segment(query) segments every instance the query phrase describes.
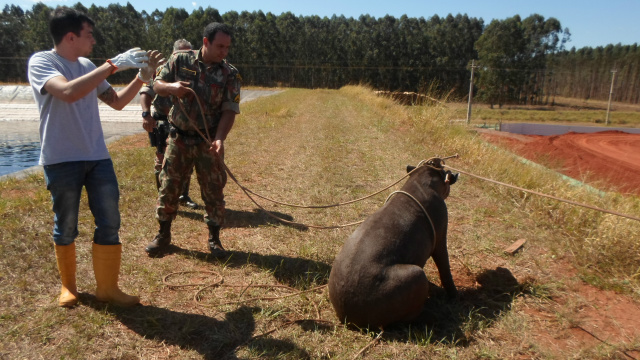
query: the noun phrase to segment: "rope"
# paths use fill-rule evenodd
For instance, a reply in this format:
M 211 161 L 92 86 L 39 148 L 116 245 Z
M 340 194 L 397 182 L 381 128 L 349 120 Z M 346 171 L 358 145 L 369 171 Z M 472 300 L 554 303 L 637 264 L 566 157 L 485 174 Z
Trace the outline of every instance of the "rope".
M 346 202 L 327 205 L 310 206 L 289 204 L 277 201 L 260 195 L 253 192 L 241 185 L 223 161 L 222 164 L 225 170 L 234 181 L 250 199 L 254 204 L 267 213 L 271 217 L 279 221 L 292 225 L 321 229 L 331 229 L 342 228 L 359 224 L 364 220 L 343 225 L 327 226 L 308 225 L 283 219 L 273 214 L 260 205 L 249 195 L 252 194 L 263 199 L 282 205 L 301 208 L 326 208 L 340 206 L 350 204 L 376 195 L 400 182 L 418 168 L 425 163 L 434 167 L 441 168 L 446 167 L 454 171 L 493 183 L 525 192 L 574 205 L 626 218 L 637 221 L 640 221 L 639 217 L 625 214 L 570 200 L 565 199 L 526 189 L 480 176 L 446 165 L 444 160 L 449 158 L 458 157 L 458 154 L 443 158 L 432 158 L 426 161 L 421 161 L 415 169 L 384 189 L 364 197 Z M 201 137 L 211 143 L 207 125 L 204 119 L 204 111 L 201 103 L 197 95 L 191 88 L 187 88 L 196 98 L 198 104 L 203 117 L 203 121 L 207 134 L 206 136 L 200 131 L 196 125 L 192 124 Z M 180 101 L 178 101 L 181 109 L 189 121 L 189 123 L 195 121 L 189 117 Z
M 447 165 L 443 165 L 450 169 L 479 179 L 500 185 L 536 195 L 567 203 L 573 205 L 582 207 L 618 216 L 626 218 L 633 220 L 640 221 L 640 218 L 635 216 L 629 215 L 622 213 L 600 208 L 598 207 L 573 201 L 530 190 L 519 187 L 480 176 L 458 169 L 452 167 Z
M 378 342 L 383 335 L 384 334 L 384 330 L 381 326 L 380 329 L 380 333 L 370 342 L 355 355 L 352 359 L 353 360 L 357 359 L 360 355 L 361 355 L 367 350 Z
M 203 123 L 205 126 L 206 136 L 200 131 L 195 120 L 191 118 L 184 108 L 182 102 L 178 98 L 178 103 L 180 108 L 185 116 L 188 120 L 191 125 L 193 126 L 200 136 L 210 144 L 212 143 L 208 127 L 205 116 L 204 108 L 201 102 L 199 97 L 193 89 L 187 87 L 188 90 L 195 98 L 197 102 L 203 119 Z
M 321 205 L 303 205 L 293 204 L 287 203 L 272 199 L 262 195 L 256 193 L 240 184 L 230 171 L 225 165 L 226 170 L 237 185 L 247 193 L 249 193 L 261 199 L 269 201 L 273 203 L 281 205 L 295 208 L 318 209 L 336 207 L 342 206 L 358 202 L 374 196 L 379 194 L 384 191 L 387 190 L 397 184 L 411 174 L 411 172 L 403 176 L 388 186 L 380 190 L 366 196 L 345 202 L 341 202 L 333 204 Z
M 272 199 L 254 192 L 240 184 L 227 167 L 226 170 L 237 185 L 247 193 L 247 192 L 255 196 L 273 203 L 285 206 L 297 208 L 315 209 L 336 207 L 350 204 L 361 201 L 374 196 L 394 186 L 404 179 L 409 176 L 421 166 L 425 163 L 432 167 L 438 168 L 442 168 L 445 159 L 453 158 L 457 158 L 459 154 L 456 154 L 451 156 L 440 158 L 435 157 L 428 160 L 421 160 L 415 169 L 409 172 L 391 184 L 378 191 L 360 198 L 348 201 L 325 205 L 300 205 L 287 203 Z
M 275 215 L 259 204 L 251 195 L 253 195 L 260 198 L 280 205 L 298 208 L 303 208 L 314 209 L 336 207 L 350 204 L 361 201 L 374 196 L 392 187 L 410 175 L 425 163 L 429 166 L 440 168 L 444 165 L 444 159 L 458 157 L 458 154 L 443 158 L 433 158 L 421 161 L 416 168 L 409 172 L 393 183 L 382 189 L 369 195 L 349 201 L 326 205 L 301 205 L 291 204 L 275 200 L 261 195 L 254 192 L 242 185 L 240 183 L 225 163 L 221 160 L 222 166 L 229 176 L 241 189 L 249 199 L 269 216 L 283 223 L 298 226 L 320 229 L 330 229 L 343 228 L 360 224 L 365 220 L 340 225 L 328 226 L 312 225 L 290 221 Z M 199 98 L 193 89 L 187 88 L 190 93 L 194 96 L 198 104 L 203 120 L 205 126 L 206 136 L 199 130 L 195 120 L 191 118 L 184 108 L 182 102 L 178 100 L 179 107 L 190 123 L 201 137 L 210 144 L 212 143 L 204 113 L 204 109 Z M 434 231 L 434 240 L 435 238 L 435 228 L 431 219 L 426 211 L 418 201 L 409 194 L 405 193 L 416 201 L 424 211 L 431 224 Z M 387 200 L 391 197 L 392 193 Z
M 295 222 L 287 220 L 275 215 L 271 212 L 267 210 L 262 206 L 252 197 L 247 189 L 239 183 L 235 177 L 225 164 L 223 163 L 225 169 L 229 175 L 233 180 L 243 191 L 247 196 L 256 206 L 262 210 L 269 216 L 283 223 L 297 226 L 313 228 L 320 229 L 332 229 L 343 228 L 351 226 L 357 225 L 363 222 L 364 220 L 359 221 L 346 224 L 330 226 L 326 226 L 312 225 Z
M 224 169 L 235 183 L 239 186 L 251 201 L 269 216 L 283 223 L 298 226 L 321 229 L 330 229 L 341 228 L 360 224 L 364 221 L 355 222 L 347 224 L 331 226 L 325 226 L 311 225 L 300 223 L 290 221 L 277 216 L 267 210 L 259 204 L 251 197 L 250 193 L 255 195 L 261 197 L 242 186 L 221 158 L 220 161 Z M 195 120 L 191 118 L 184 108 L 180 100 L 178 100 L 179 107 L 189 122 L 196 130 L 201 137 L 210 144 L 212 143 L 208 129 L 208 126 L 204 117 L 204 109 L 197 95 L 193 89 L 187 88 L 190 93 L 196 98 L 200 111 L 203 117 L 203 122 L 205 126 L 206 135 L 199 130 Z M 398 181 L 399 183 L 404 177 Z M 405 177 L 409 175 L 408 173 Z M 390 186 L 396 185 L 394 184 Z
M 340 225 L 326 226 L 312 225 L 294 222 L 278 217 L 255 201 L 251 194 L 261 198 L 281 205 L 300 208 L 327 208 L 341 206 L 361 201 L 374 196 L 392 187 L 410 175 L 423 165 L 441 169 L 444 164 L 444 159 L 455 158 L 459 157 L 456 155 L 440 158 L 435 157 L 427 160 L 423 160 L 412 170 L 388 186 L 378 191 L 366 196 L 353 200 L 345 202 L 327 205 L 321 205 L 311 206 L 290 204 L 270 199 L 264 196 L 259 195 L 243 186 L 239 182 L 229 168 L 223 162 L 223 165 L 230 178 L 239 186 L 251 201 L 269 216 L 281 222 L 292 225 L 320 229 L 330 229 L 343 228 L 360 224 L 365 220 Z M 423 210 L 431 223 L 435 238 L 435 227 L 424 207 Z M 414 199 L 422 208 L 422 205 L 414 198 Z M 389 200 L 390 195 L 385 202 Z

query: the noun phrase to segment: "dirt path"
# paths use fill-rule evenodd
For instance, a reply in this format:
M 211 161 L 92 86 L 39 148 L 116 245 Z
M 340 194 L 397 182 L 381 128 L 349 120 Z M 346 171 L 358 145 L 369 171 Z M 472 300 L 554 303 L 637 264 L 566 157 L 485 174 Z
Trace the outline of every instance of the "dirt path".
M 613 190 L 625 193 L 640 195 L 640 134 L 630 134 L 618 131 L 607 131 L 589 134 L 571 133 L 555 136 L 519 135 L 493 131 L 481 130 L 482 137 L 497 145 L 507 147 L 515 153 L 528 159 L 541 164 L 578 180 L 586 182 L 602 190 Z

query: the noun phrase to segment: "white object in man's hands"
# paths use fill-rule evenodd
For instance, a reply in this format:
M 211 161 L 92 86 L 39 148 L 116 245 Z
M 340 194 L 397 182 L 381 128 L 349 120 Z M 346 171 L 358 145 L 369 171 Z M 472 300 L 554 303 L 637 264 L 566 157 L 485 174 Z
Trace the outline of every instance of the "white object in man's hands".
M 141 50 L 138 46 L 118 55 L 110 60 L 111 64 L 117 68 L 116 72 L 133 68 L 137 68 L 139 69 L 147 66 L 146 60 L 147 62 L 149 59 L 145 50 Z

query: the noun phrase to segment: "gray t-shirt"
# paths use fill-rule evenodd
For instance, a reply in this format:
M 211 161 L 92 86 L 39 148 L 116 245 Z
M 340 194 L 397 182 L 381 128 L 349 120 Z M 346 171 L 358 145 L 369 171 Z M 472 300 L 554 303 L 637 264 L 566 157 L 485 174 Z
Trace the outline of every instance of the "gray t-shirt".
M 35 53 L 30 59 L 28 66 L 28 77 L 40 115 L 40 136 L 41 148 L 39 165 L 49 165 L 63 162 L 78 161 L 92 161 L 110 158 L 104 139 L 99 112 L 97 96 L 109 88 L 110 84 L 105 80 L 99 86 L 84 97 L 72 103 L 68 103 L 52 96 L 44 88 L 45 84 L 52 78 L 63 75 L 69 82 L 94 70 L 96 67 L 89 59 L 81 57 L 75 62 L 64 59 L 52 50 Z

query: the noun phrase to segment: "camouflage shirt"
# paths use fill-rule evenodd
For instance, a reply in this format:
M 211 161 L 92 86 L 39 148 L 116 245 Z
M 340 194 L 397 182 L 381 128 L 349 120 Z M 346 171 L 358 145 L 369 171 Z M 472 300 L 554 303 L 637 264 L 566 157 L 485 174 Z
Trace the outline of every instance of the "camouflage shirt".
M 206 124 L 210 129 L 218 126 L 222 112 L 229 110 L 239 114 L 241 79 L 237 69 L 225 60 L 219 63 L 207 65 L 201 61 L 201 51 L 185 50 L 175 52 L 161 69 L 155 79 L 167 82 L 185 81 L 190 83 L 190 88 L 195 91 L 203 107 Z M 191 119 L 196 119 L 197 129 L 205 129 L 205 124 L 197 100 L 193 97 L 188 96 L 179 99 L 171 95 L 173 106 L 169 114 L 169 120 L 177 127 L 182 130 L 195 130 L 194 126 L 185 115 L 185 110 Z
M 139 92 L 141 94 L 146 94 L 153 98 L 152 105 L 157 116 L 153 117 L 165 118 L 166 119 L 168 115 L 173 104 L 170 97 L 163 97 L 155 94 L 153 89 L 153 85 L 154 79 L 146 85 L 144 85 Z M 161 67 L 158 67 L 158 73 L 161 69 Z

